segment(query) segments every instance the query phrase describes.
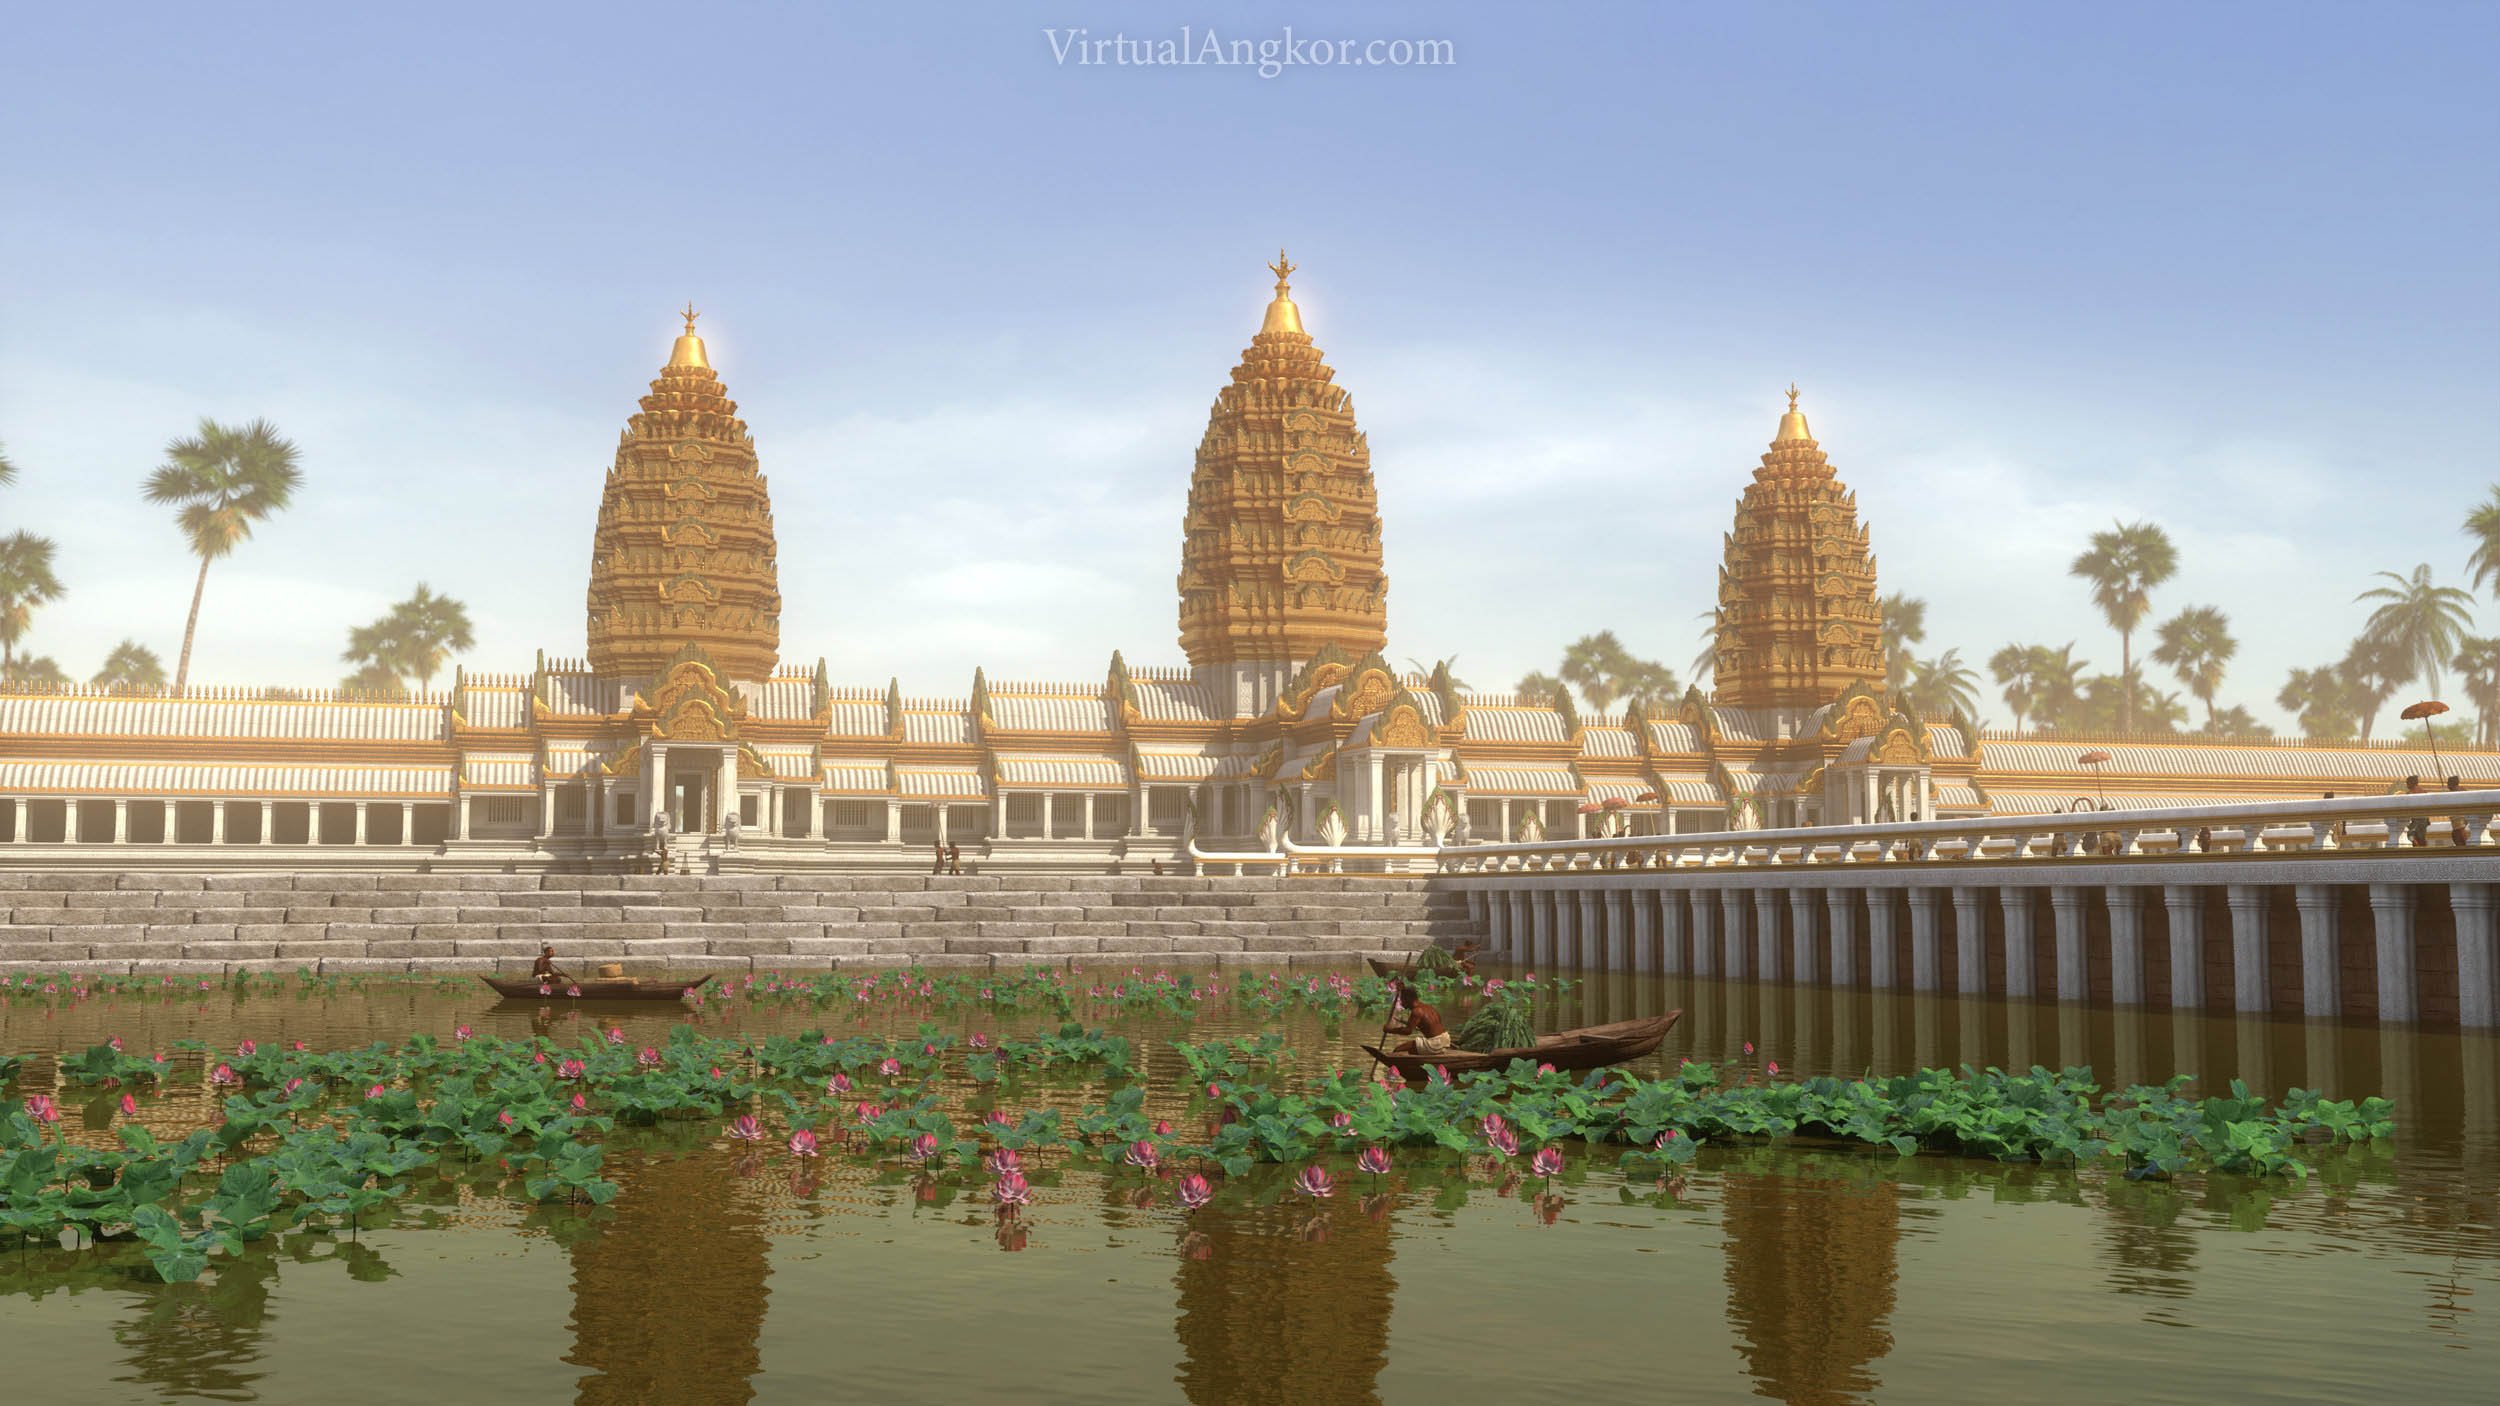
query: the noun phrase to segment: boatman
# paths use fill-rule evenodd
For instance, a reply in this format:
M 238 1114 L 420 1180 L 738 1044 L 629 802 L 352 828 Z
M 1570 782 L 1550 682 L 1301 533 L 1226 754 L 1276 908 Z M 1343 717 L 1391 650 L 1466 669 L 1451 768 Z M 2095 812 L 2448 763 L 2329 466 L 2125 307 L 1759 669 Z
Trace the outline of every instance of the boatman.
M 1394 988 L 1399 1007 L 1405 1014 L 1403 1020 L 1394 1020 L 1389 1029 L 1389 1034 L 1413 1036 L 1398 1052 L 1419 1055 L 1447 1054 L 1453 1047 L 1453 1039 L 1436 1007 L 1422 1001 L 1414 986 L 1399 980 Z
M 573 979 L 555 964 L 555 954 L 551 944 L 545 944 L 533 966 L 532 976 L 544 985 L 552 985 L 561 982 L 569 986 L 573 984 Z

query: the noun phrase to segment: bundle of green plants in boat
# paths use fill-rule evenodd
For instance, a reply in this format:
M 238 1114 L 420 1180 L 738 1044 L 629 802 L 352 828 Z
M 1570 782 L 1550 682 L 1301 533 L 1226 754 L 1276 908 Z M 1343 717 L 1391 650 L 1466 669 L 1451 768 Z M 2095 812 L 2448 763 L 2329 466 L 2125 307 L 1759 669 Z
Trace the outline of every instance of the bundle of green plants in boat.
M 1454 1043 L 1461 1049 L 1477 1053 L 1533 1047 L 1535 1040 L 1532 1016 L 1534 988 L 1524 983 L 1513 983 L 1491 992 L 1454 1033 Z

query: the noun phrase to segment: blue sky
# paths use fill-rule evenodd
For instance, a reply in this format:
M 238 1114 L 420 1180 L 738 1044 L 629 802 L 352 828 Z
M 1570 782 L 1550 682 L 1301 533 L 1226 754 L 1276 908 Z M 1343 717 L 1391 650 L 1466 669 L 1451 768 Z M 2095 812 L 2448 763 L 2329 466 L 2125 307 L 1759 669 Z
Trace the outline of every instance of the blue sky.
M 22 471 L 0 518 L 56 537 L 69 595 L 40 614 L 28 645 L 83 674 L 124 634 L 174 655 L 191 577 L 178 537 L 137 485 L 196 416 L 271 417 L 304 445 L 300 504 L 211 576 L 194 676 L 222 682 L 332 682 L 345 633 L 423 580 L 470 602 L 486 669 L 579 653 L 591 522 L 614 440 L 692 298 L 770 474 L 782 547 L 785 658 L 918 693 L 963 692 L 976 664 L 998 677 L 1097 677 L 1115 646 L 1136 662 L 1177 662 L 1173 592 L 1188 471 L 1209 402 L 1257 324 L 1275 247 L 1290 247 L 1306 317 L 1369 433 L 1387 533 L 1393 656 L 1459 656 L 1462 676 L 1501 686 L 1597 627 L 1684 670 L 1714 591 L 1721 534 L 1792 381 L 1874 532 L 1882 584 L 1930 600 L 1928 649 L 2071 640 L 2107 668 L 2117 649 L 2064 565 L 2117 516 L 2163 522 L 2184 558 L 2154 611 L 2219 604 L 2243 642 L 2223 695 L 2269 717 L 2284 670 L 2340 654 L 2373 572 L 2421 563 L 2462 580 L 2461 516 L 2494 479 L 2500 356 L 2500 11 L 2488 6 L 1149 5 L 1036 0 L 1011 5 L 20 8 L 0 83 L 0 439 Z M 1178 38 L 1182 24 L 1230 38 L 1449 39 L 1451 67 L 1249 70 L 1057 64 L 1046 29 Z

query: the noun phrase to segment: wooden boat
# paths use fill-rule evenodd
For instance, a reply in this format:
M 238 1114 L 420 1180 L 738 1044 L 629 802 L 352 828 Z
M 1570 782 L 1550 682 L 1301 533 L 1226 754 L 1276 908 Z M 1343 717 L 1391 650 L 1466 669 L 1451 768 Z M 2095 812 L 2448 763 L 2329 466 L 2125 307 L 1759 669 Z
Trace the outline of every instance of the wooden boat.
M 1621 1064 L 1654 1052 L 1682 1015 L 1680 1008 L 1658 1017 L 1612 1023 L 1541 1035 L 1534 1047 L 1498 1050 L 1485 1053 L 1457 1050 L 1431 1055 L 1387 1053 L 1366 1044 L 1365 1051 L 1394 1069 L 1412 1085 L 1424 1082 L 1435 1065 L 1453 1074 L 1505 1069 L 1515 1058 L 1550 1064 L 1561 1071 L 1579 1071 Z
M 651 1001 L 676 1001 L 713 981 L 711 973 L 691 979 L 670 978 L 647 981 L 634 978 L 576 981 L 566 985 L 550 985 L 530 976 L 514 978 L 480 977 L 503 998 L 520 1000 Z
M 1371 971 L 1377 976 L 1385 980 L 1396 980 L 1408 978 L 1425 973 L 1420 966 L 1411 968 L 1372 957 L 1366 957 L 1366 961 Z

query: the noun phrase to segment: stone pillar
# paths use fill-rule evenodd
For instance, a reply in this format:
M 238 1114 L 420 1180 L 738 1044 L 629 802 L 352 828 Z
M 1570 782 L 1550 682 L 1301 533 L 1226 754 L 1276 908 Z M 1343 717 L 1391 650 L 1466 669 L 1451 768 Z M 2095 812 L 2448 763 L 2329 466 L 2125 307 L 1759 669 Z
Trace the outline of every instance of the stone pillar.
M 1940 895 L 1935 888 L 1914 885 L 1907 894 L 1911 912 L 1911 934 L 1913 950 L 1912 988 L 1916 993 L 1936 992 L 1940 986 L 1940 927 L 1939 923 Z
M 1691 893 L 1692 973 L 1699 977 L 1714 976 L 1718 969 L 1718 922 L 1720 903 L 1717 894 L 1712 890 L 1698 889 Z
M 225 842 L 226 832 L 225 820 L 226 802 L 222 800 L 213 800 L 212 807 L 211 844 L 221 844 Z M 261 835 L 262 842 L 267 842 L 270 828 L 264 813 Z
M 1660 893 L 1645 889 L 1634 889 L 1627 896 L 1631 921 L 1632 969 L 1645 975 L 1662 970 L 1658 916 Z
M 1821 905 L 1816 891 L 1800 887 L 1789 889 L 1790 965 L 1789 975 L 1800 984 L 1816 983 L 1821 978 L 1815 916 Z
M 1750 906 L 1745 890 L 1730 887 L 1719 890 L 1722 972 L 1730 980 L 1744 980 L 1749 974 L 1746 938 L 1746 918 Z
M 118 798 L 113 801 L 113 824 L 112 843 L 117 845 L 127 843 L 128 835 L 128 800 Z
M 1874 990 L 1897 990 L 1900 983 L 1897 958 L 1898 908 L 1894 892 L 1884 888 L 1869 888 L 1868 894 L 1869 985 Z
M 468 839 L 470 834 L 470 801 L 466 795 L 455 795 L 453 799 L 453 838 L 464 841 Z
M 1548 891 L 1538 891 L 1530 894 L 1534 928 L 1530 957 L 1531 968 L 1551 966 L 1556 948 L 1556 895 Z
M 2338 898 L 2334 886 L 2321 884 L 2296 885 L 2295 896 L 2301 927 L 2303 1010 L 2308 1017 L 2334 1017 L 2340 1013 L 2339 928 Z
M 1918 776 L 1918 821 L 1934 820 L 1933 783 L 1932 773 L 1921 771 Z
M 2378 1018 L 2383 1022 L 2413 1022 L 2419 1018 L 2414 888 L 2410 885 L 2398 883 L 2371 884 L 2369 898 L 2373 919 L 2378 995 Z
M 1581 968 L 1603 966 L 1603 945 L 1605 938 L 1601 922 L 1602 895 L 1593 888 L 1579 891 L 1574 934 L 1575 940 L 1571 965 Z
M 1534 924 L 1531 908 L 1532 897 L 1526 890 L 1512 890 L 1506 894 L 1508 946 L 1504 952 L 1505 958 L 1515 962 L 1523 962 L 1530 958 Z
M 1375 840 L 1384 838 L 1385 810 L 1383 793 L 1384 783 L 1384 760 L 1378 750 L 1369 752 L 1368 789 L 1364 812 L 1365 838 Z
M 161 842 L 169 845 L 176 842 L 178 833 L 178 805 L 173 799 L 166 799 L 159 802 L 161 814 Z
M 1983 995 L 1988 994 L 1984 947 L 1985 927 L 1984 889 L 1970 886 L 1957 886 L 1951 891 L 1956 923 L 1957 969 L 1957 992 L 1964 995 Z
M 2225 889 L 2232 922 L 2234 1009 L 2243 1013 L 2264 1013 L 2271 1009 L 2267 890 L 2257 884 L 2233 884 Z
M 13 843 L 29 843 L 30 809 L 29 802 L 22 797 L 13 801 L 14 819 L 12 838 Z
M 2113 1004 L 2120 1006 L 2141 1006 L 2145 1000 L 2145 980 L 2142 923 L 2143 888 L 2130 885 L 2108 885 L 2105 891 L 2108 910 L 2111 949 Z
M 2500 967 L 2495 966 L 2495 912 L 2500 910 L 2500 887 L 2487 883 L 2453 883 L 2449 886 L 2457 949 L 2460 1025 L 2468 1029 L 2493 1027 L 2500 1020 Z
M 1660 969 L 1664 974 L 1677 975 L 1694 968 L 1690 956 L 1690 938 L 1689 905 L 1684 891 L 1663 887 L 1657 894 L 1660 935 Z
M 2204 962 L 2203 888 L 2193 885 L 2165 885 L 2164 898 L 2167 914 L 2172 1008 L 2201 1010 L 2206 998 Z
M 1051 839 L 1055 834 L 1054 807 L 1054 794 L 1046 791 L 1041 794 L 1040 837 L 1045 840 Z
M 1091 840 L 1095 834 L 1094 817 L 1094 793 L 1090 792 L 1083 793 L 1083 815 L 1082 820 L 1085 838 Z M 941 826 L 941 841 L 944 833 Z M 943 815 L 942 807 L 939 814 Z
M 361 847 L 368 843 L 368 802 L 360 800 L 354 803 L 354 845 Z M 552 815 L 552 805 L 548 805 L 548 812 Z
M 1752 920 L 1754 924 L 1755 976 L 1765 982 L 1780 979 L 1782 972 L 1780 944 L 1780 910 L 1782 904 L 1779 890 L 1767 887 L 1754 890 Z
M 1859 924 L 1859 904 L 1852 890 L 1836 887 L 1825 891 L 1830 982 L 1834 987 L 1854 987 L 1858 978 L 1856 954 Z
M 2060 885 L 2052 888 L 2051 895 L 2055 936 L 2056 996 L 2059 1001 L 2082 1001 L 2088 998 L 2089 983 L 2086 953 L 2087 911 L 2085 907 L 2086 891 L 2078 886 Z M 2060 1054 L 2066 1063 L 2081 1063 L 2074 1054 Z
M 2035 921 L 2035 893 L 2029 887 L 2007 886 L 1998 890 L 2003 924 L 2003 950 L 2005 973 L 2005 994 L 2010 1000 L 2036 997 Z
M 257 804 L 259 827 L 257 843 L 264 845 L 274 845 L 276 801 L 264 801 Z
M 1627 894 L 1623 889 L 1609 889 L 1603 896 L 1604 910 L 1604 953 L 1602 965 L 1608 972 L 1624 972 L 1633 969 L 1633 937 L 1631 921 L 1627 912 Z
M 1489 954 L 1499 956 L 1508 949 L 1508 907 L 1505 894 L 1497 890 L 1471 890 L 1471 908 L 1484 926 L 1485 942 Z

